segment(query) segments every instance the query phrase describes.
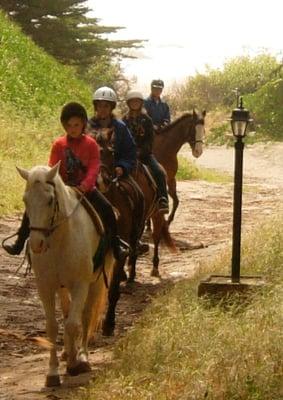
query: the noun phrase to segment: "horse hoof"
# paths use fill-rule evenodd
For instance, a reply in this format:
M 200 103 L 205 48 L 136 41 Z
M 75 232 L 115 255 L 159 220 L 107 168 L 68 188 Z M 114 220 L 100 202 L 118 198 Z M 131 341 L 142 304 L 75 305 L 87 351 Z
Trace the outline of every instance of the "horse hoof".
M 119 272 L 119 280 L 122 282 L 127 281 L 127 275 L 125 271 L 123 270 Z
M 60 384 L 61 386 L 60 379 L 59 375 L 49 375 L 51 376 L 47 376 L 46 379 L 45 386 L 47 387 L 51 387 L 60 386 Z
M 114 327 L 107 326 L 103 326 L 102 333 L 102 335 L 107 337 L 114 336 Z
M 160 274 L 158 269 L 152 269 L 151 274 L 152 277 L 160 277 Z
M 138 245 L 137 252 L 138 250 L 138 255 L 142 255 L 149 252 L 149 245 L 146 243 L 142 243 L 141 241 Z
M 83 361 L 85 362 L 81 362 L 74 367 L 70 368 L 69 366 L 67 369 L 67 373 L 71 376 L 76 376 L 83 373 L 86 373 L 91 371 L 91 367 L 89 363 L 90 362 Z
M 64 350 L 61 354 L 61 358 L 60 356 L 61 361 L 67 361 L 68 355 L 66 351 Z

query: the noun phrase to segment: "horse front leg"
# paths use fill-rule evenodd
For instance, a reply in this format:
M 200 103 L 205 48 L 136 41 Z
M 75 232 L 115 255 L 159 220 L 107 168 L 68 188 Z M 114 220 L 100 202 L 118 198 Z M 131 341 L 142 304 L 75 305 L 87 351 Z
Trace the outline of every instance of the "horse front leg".
M 60 299 L 61 309 L 63 314 L 64 320 L 64 325 L 66 321 L 67 320 L 70 308 L 70 304 L 71 300 L 69 290 L 62 286 L 58 291 L 59 299 Z M 62 361 L 66 361 L 67 359 L 67 353 L 65 347 L 61 355 L 61 359 Z M 66 334 L 65 329 L 64 332 L 64 342 L 65 344 L 67 340 L 65 336 Z
M 82 337 L 82 317 L 88 294 L 89 287 L 89 283 L 86 281 L 82 282 L 79 282 L 74 285 L 71 290 L 71 297 L 70 310 L 66 321 L 65 322 L 65 349 L 67 356 L 67 371 L 70 375 L 74 376 L 89 371 L 90 367 L 86 357 L 86 354 L 80 353 Z
M 152 217 L 153 227 L 153 232 L 152 234 L 154 246 L 154 253 L 152 261 L 153 263 L 153 267 L 151 271 L 151 276 L 158 277 L 160 277 L 159 269 L 159 245 L 161 237 L 163 224 L 163 221 L 157 213 L 157 214 Z
M 115 312 L 117 303 L 120 297 L 120 270 L 124 265 L 117 263 L 114 272 L 110 286 L 108 294 L 108 307 L 103 323 L 102 328 L 102 332 L 104 336 L 110 336 L 114 334 L 115 326 Z
M 58 333 L 58 326 L 55 315 L 55 291 L 46 290 L 46 284 L 44 288 L 42 285 L 38 284 L 39 295 L 41 299 L 44 308 L 46 319 L 46 329 L 47 335 L 50 340 L 52 344 L 50 351 L 49 365 L 49 369 L 46 377 L 45 386 L 48 387 L 59 386 L 60 382 L 59 371 L 58 372 L 59 363 L 57 355 L 57 348 L 56 341 Z
M 154 243 L 154 255 L 152 260 L 153 264 L 153 269 L 152 267 L 151 273 L 150 275 L 154 277 L 160 277 L 159 268 L 158 270 L 159 264 L 159 243 Z
M 171 212 L 169 215 L 167 220 L 168 224 L 169 225 L 174 219 L 175 214 L 179 204 L 179 199 L 177 195 L 176 184 L 176 180 L 177 179 L 173 178 L 169 180 L 168 181 L 168 193 L 171 198 L 172 198 L 173 202 L 173 204 Z
M 130 283 L 134 282 L 136 277 L 136 269 L 137 253 L 137 249 L 133 249 L 129 257 L 128 263 L 129 277 L 127 282 Z M 136 244 L 136 248 L 137 246 L 139 244 Z

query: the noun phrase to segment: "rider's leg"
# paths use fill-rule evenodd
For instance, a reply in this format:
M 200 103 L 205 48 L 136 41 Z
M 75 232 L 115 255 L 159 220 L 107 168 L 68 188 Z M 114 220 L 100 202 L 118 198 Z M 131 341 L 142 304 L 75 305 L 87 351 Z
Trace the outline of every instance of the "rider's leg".
M 125 258 L 128 254 L 128 248 L 123 247 L 123 243 L 126 247 L 128 245 L 122 241 L 119 236 L 117 230 L 117 223 L 114 212 L 112 206 L 102 193 L 96 189 L 92 191 L 87 193 L 86 194 L 87 199 L 93 204 L 95 208 L 98 212 L 102 219 L 107 236 L 110 238 L 111 246 L 113 250 L 114 257 L 119 261 Z
M 166 176 L 164 171 L 160 164 L 157 161 L 153 155 L 150 155 L 146 160 L 146 164 L 149 168 L 156 182 L 157 186 L 157 194 L 159 201 L 159 210 L 164 213 L 169 213 L 168 198 L 167 185 L 166 180 Z
M 17 237 L 16 241 L 12 244 L 11 245 L 3 243 L 3 247 L 9 254 L 14 255 L 19 255 L 23 249 L 26 241 L 28 239 L 30 231 L 29 226 L 29 220 L 26 213 L 24 213 L 21 223 L 21 225 L 17 233 Z

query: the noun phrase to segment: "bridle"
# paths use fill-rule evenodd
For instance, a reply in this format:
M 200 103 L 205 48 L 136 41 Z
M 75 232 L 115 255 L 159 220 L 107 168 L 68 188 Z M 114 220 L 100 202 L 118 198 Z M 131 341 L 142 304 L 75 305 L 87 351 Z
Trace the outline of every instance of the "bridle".
M 59 212 L 59 206 L 58 197 L 56 191 L 55 183 L 51 181 L 47 181 L 46 183 L 50 185 L 54 188 L 54 200 L 53 211 L 50 224 L 50 227 L 42 227 L 30 226 L 30 231 L 35 231 L 40 232 L 47 238 L 63 223 L 73 215 L 81 203 L 84 197 L 84 193 L 80 193 L 80 197 L 77 202 L 75 206 L 71 212 L 63 217 L 61 220 L 56 223 L 55 223 L 57 219 Z
M 197 124 L 198 125 L 203 125 L 204 127 L 204 118 L 199 118 L 201 119 L 197 119 L 196 123 L 193 123 L 190 129 L 196 129 Z M 203 144 L 205 142 L 201 139 L 195 139 L 193 140 L 189 140 L 189 144 L 190 143 L 192 147 L 195 147 L 196 144 L 199 143 Z M 195 136 L 193 137 L 196 137 L 196 133 Z

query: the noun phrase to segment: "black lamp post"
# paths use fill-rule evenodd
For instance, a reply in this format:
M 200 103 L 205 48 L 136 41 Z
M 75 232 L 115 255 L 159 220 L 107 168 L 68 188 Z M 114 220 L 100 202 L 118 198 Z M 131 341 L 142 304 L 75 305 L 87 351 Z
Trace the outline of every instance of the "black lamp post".
M 222 275 L 211 275 L 200 281 L 198 288 L 198 296 L 209 295 L 216 299 L 237 292 L 246 292 L 251 289 L 255 289 L 264 286 L 264 279 L 259 276 L 242 276 L 240 281 L 240 266 L 241 244 L 241 228 L 242 206 L 242 188 L 243 166 L 243 156 L 244 144 L 243 139 L 245 136 L 248 124 L 252 121 L 249 115 L 249 111 L 243 107 L 243 100 L 237 96 L 237 108 L 233 110 L 230 118 L 233 134 L 235 138 L 235 160 L 234 183 L 234 197 L 233 220 L 233 235 L 232 258 L 232 272 L 230 276 Z
M 233 110 L 230 120 L 233 134 L 236 139 L 234 146 L 235 148 L 235 159 L 234 182 L 234 197 L 233 220 L 233 235 L 232 258 L 232 282 L 235 283 L 240 281 L 240 270 L 241 236 L 242 203 L 242 188 L 243 166 L 243 156 L 244 144 L 243 139 L 245 136 L 248 124 L 252 121 L 249 116 L 249 111 L 243 108 L 243 99 L 240 97 L 240 103 L 237 108 Z

